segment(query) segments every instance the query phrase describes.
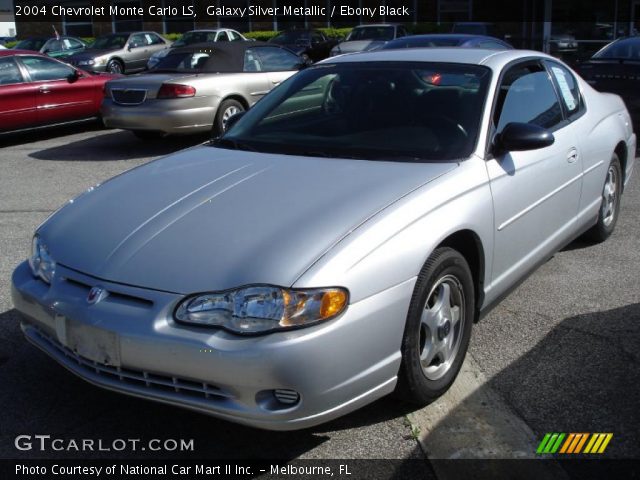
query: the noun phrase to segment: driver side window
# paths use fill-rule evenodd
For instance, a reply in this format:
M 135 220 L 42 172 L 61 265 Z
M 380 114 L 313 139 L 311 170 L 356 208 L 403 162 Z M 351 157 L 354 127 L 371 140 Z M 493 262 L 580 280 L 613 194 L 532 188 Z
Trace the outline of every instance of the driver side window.
M 561 107 L 553 85 L 548 73 L 538 62 L 518 65 L 506 72 L 499 88 L 498 99 L 493 120 L 497 132 L 501 132 L 506 125 L 513 122 L 534 124 L 547 129 L 553 129 L 564 121 Z

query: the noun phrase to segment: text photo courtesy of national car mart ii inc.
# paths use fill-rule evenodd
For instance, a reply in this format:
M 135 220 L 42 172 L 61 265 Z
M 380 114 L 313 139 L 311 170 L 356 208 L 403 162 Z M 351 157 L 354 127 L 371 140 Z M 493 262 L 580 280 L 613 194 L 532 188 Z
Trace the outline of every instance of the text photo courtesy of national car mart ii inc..
M 329 6 L 308 4 L 306 6 L 292 5 L 267 6 L 259 5 L 237 6 L 227 6 L 222 3 L 198 6 L 187 4 L 175 6 L 167 6 L 160 0 L 157 5 L 142 6 L 127 6 L 115 4 L 104 6 L 93 5 L 89 6 L 43 5 L 38 3 L 15 5 L 15 16 L 17 20 L 29 20 L 36 21 L 45 17 L 63 17 L 68 20 L 88 16 L 105 18 L 114 16 L 129 17 L 191 17 L 195 18 L 210 17 L 240 17 L 305 16 L 320 16 L 324 17 L 345 16 L 367 17 L 372 18 L 380 16 L 408 17 L 412 14 L 408 5 L 390 6 L 384 4 L 362 7 L 347 5 L 333 4 Z

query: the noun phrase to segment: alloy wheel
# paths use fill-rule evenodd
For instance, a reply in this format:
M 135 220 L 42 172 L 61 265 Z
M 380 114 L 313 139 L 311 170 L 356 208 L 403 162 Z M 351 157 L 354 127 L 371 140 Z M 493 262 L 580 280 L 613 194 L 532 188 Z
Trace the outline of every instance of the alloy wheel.
M 430 292 L 425 303 L 421 316 L 419 336 L 419 346 L 420 362 L 424 376 L 430 380 L 436 380 L 444 376 L 450 369 L 459 350 L 464 328 L 465 314 L 464 310 L 465 306 L 464 290 L 459 280 L 454 275 L 446 275 L 436 282 Z
M 604 187 L 603 192 L 602 215 L 604 225 L 608 227 L 614 220 L 617 208 L 618 196 L 618 191 L 617 184 L 618 186 L 617 170 L 612 164 L 608 170 L 607 176 Z

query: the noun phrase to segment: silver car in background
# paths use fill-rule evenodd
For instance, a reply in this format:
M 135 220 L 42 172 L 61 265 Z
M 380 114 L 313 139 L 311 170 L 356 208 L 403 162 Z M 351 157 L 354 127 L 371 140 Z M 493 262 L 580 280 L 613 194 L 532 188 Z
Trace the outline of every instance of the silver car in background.
M 96 72 L 105 72 L 117 74 L 139 72 L 145 70 L 149 57 L 155 53 L 169 48 L 171 43 L 155 32 L 146 31 L 126 33 L 113 33 L 100 36 L 84 51 L 68 56 L 68 63 L 87 71 Z
M 285 48 L 261 42 L 235 42 L 231 43 L 199 44 L 171 50 L 148 74 L 125 78 L 107 83 L 102 108 L 102 117 L 106 127 L 126 129 L 143 138 L 150 138 L 172 134 L 192 134 L 212 131 L 216 133 L 222 132 L 228 117 L 247 109 L 273 88 L 306 65 L 302 59 Z
M 632 173 L 636 142 L 626 107 L 618 96 L 596 92 L 562 62 L 532 50 L 434 49 L 391 50 L 349 55 L 321 62 L 290 78 L 242 116 L 233 118 L 225 135 L 213 142 L 150 162 L 86 191 L 54 214 L 35 231 L 30 259 L 17 266 L 12 278 L 12 297 L 27 339 L 73 373 L 100 387 L 202 412 L 255 427 L 284 430 L 309 427 L 343 415 L 394 391 L 405 399 L 423 406 L 444 393 L 453 383 L 465 356 L 473 324 L 541 263 L 585 231 L 593 241 L 603 241 L 615 230 L 622 192 Z
M 201 43 L 230 42 L 241 41 L 250 41 L 240 33 L 235 30 L 224 28 L 217 29 L 206 29 L 194 30 L 186 32 L 171 45 L 172 49 L 191 45 Z M 147 69 L 152 70 L 159 62 L 163 58 L 169 53 L 170 49 L 164 49 L 153 54 L 149 59 L 147 63 Z
M 333 47 L 330 52 L 330 56 L 334 56 L 347 53 L 361 52 L 374 50 L 380 48 L 388 42 L 408 35 L 407 31 L 403 25 L 395 24 L 371 24 L 367 25 L 362 25 L 355 27 L 347 36 L 344 41 Z

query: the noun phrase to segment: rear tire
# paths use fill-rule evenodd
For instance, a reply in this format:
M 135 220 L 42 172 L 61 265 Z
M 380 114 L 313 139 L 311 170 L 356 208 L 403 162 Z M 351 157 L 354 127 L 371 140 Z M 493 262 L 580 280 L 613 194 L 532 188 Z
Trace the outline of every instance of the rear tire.
M 245 111 L 245 107 L 238 101 L 233 99 L 228 99 L 221 102 L 216 113 L 213 126 L 213 136 L 222 135 L 226 129 L 226 121 L 232 116 L 238 113 Z
M 425 405 L 432 402 L 446 392 L 454 381 L 462 365 L 469 343 L 475 312 L 475 292 L 473 278 L 467 262 L 459 252 L 449 247 L 443 247 L 435 250 L 423 267 L 418 277 L 410 305 L 401 348 L 402 359 L 396 391 L 396 396 L 406 401 L 420 405 Z
M 599 243 L 604 241 L 613 233 L 618 219 L 620 206 L 620 196 L 622 188 L 622 171 L 620 162 L 618 156 L 614 153 L 611 158 L 602 192 L 602 203 L 599 211 L 597 223 L 586 233 L 586 237 L 593 242 Z

